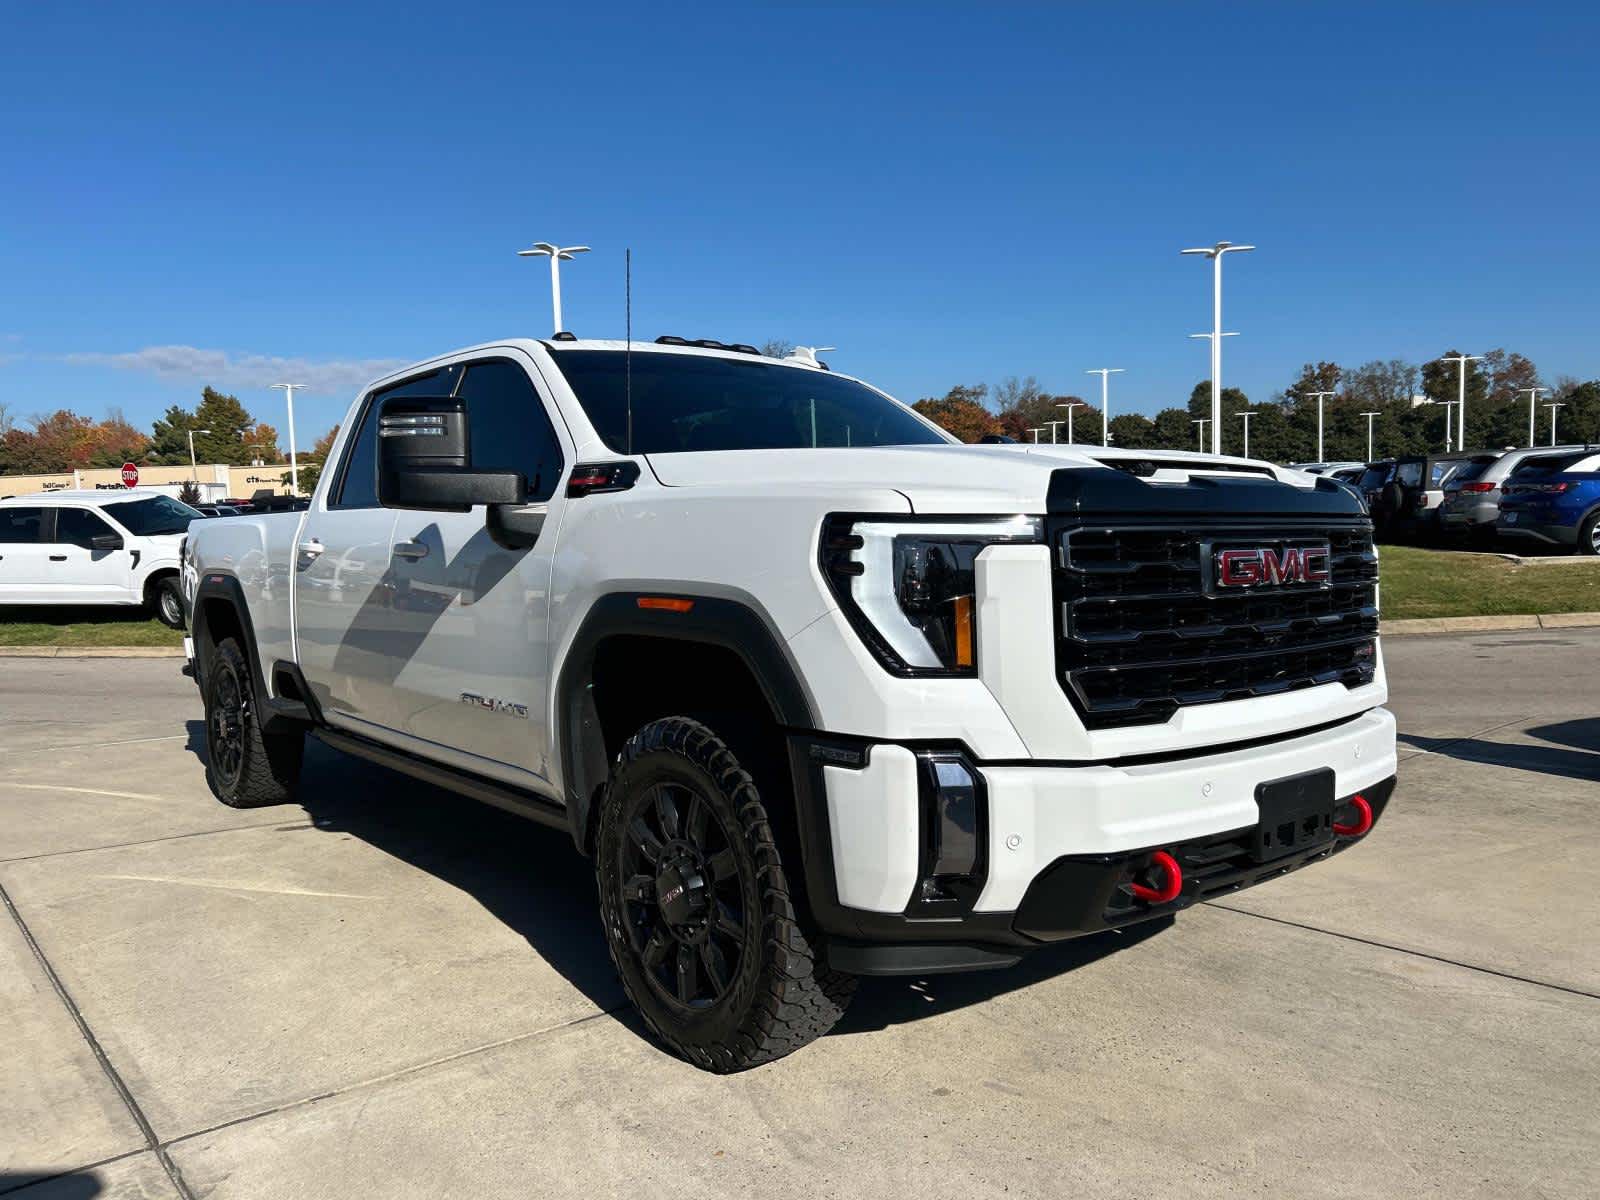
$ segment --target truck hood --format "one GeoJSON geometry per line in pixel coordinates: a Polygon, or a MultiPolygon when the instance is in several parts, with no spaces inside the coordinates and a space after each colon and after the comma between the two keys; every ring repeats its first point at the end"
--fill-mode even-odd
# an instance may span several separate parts
{"type": "Polygon", "coordinates": [[[648,455],[646,459],[661,484],[671,487],[730,485],[801,487],[808,485],[852,485],[899,490],[918,512],[1043,512],[1052,473],[1063,468],[1092,468],[1110,464],[1148,463],[1155,473],[1139,472],[1151,483],[1182,482],[1197,474],[1246,475],[1314,488],[1316,478],[1251,460],[1169,451],[1136,451],[1060,445],[950,445],[927,446],[794,449],[692,452],[648,455]]]}

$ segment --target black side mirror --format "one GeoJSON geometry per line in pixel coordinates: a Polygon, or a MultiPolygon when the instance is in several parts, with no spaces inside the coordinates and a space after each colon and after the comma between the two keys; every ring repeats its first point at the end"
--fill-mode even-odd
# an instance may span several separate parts
{"type": "Polygon", "coordinates": [[[458,397],[395,397],[383,403],[378,422],[378,500],[383,507],[440,511],[466,511],[475,505],[522,505],[526,499],[526,478],[518,471],[472,471],[466,402],[458,397]]]}
{"type": "Polygon", "coordinates": [[[93,536],[90,540],[90,549],[95,552],[118,551],[124,548],[124,539],[118,534],[113,533],[93,536]]]}

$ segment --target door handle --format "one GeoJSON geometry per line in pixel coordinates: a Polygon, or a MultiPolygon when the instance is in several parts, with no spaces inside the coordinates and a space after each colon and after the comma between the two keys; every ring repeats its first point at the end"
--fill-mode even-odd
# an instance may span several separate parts
{"type": "Polygon", "coordinates": [[[428,546],[424,543],[413,541],[394,543],[392,550],[393,557],[416,560],[426,557],[429,552],[428,546]]]}
{"type": "Polygon", "coordinates": [[[49,555],[49,561],[54,562],[64,562],[68,560],[66,555],[49,555]]]}
{"type": "Polygon", "coordinates": [[[312,538],[298,544],[299,551],[306,556],[315,557],[323,553],[326,547],[318,539],[312,538]]]}

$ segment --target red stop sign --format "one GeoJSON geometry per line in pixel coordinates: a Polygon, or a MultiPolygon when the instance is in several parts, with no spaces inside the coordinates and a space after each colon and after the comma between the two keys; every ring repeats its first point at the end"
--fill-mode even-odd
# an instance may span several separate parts
{"type": "Polygon", "coordinates": [[[139,479],[139,474],[137,465],[131,462],[125,462],[121,468],[121,478],[126,488],[133,488],[137,486],[139,479]]]}

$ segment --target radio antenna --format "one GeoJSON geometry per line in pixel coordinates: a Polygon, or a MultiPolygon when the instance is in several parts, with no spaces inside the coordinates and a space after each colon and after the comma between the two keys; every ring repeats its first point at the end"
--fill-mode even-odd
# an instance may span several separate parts
{"type": "Polygon", "coordinates": [[[631,402],[631,247],[625,249],[625,395],[626,417],[626,443],[627,453],[631,456],[633,452],[633,428],[631,402]]]}

